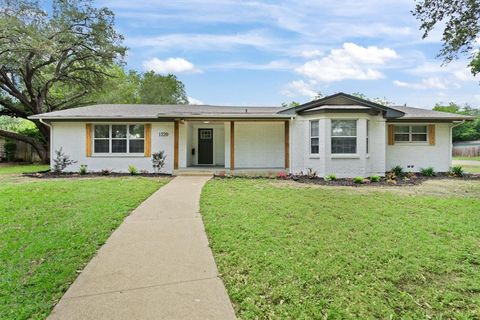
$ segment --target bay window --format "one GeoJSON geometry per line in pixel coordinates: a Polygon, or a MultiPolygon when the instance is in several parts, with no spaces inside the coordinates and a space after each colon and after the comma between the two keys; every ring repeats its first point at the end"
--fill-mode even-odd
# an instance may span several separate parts
{"type": "Polygon", "coordinates": [[[357,120],[331,120],[331,154],[357,154],[357,120]]]}
{"type": "Polygon", "coordinates": [[[93,139],[94,147],[94,153],[99,154],[144,154],[144,125],[138,124],[131,125],[115,124],[111,125],[105,124],[94,125],[94,135],[93,139]]]}

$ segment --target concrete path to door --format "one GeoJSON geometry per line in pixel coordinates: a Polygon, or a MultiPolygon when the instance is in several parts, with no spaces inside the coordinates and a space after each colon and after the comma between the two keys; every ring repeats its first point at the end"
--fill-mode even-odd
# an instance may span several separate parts
{"type": "Polygon", "coordinates": [[[199,211],[199,200],[202,187],[211,178],[203,176],[178,176],[160,189],[138,207],[111,236],[71,286],[54,309],[49,319],[90,319],[235,319],[234,312],[223,283],[219,277],[199,211]]]}

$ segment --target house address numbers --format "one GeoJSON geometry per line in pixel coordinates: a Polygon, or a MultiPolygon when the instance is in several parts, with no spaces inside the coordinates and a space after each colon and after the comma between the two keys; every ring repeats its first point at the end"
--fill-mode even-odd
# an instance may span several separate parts
{"type": "Polygon", "coordinates": [[[161,132],[160,131],[159,136],[164,137],[170,136],[169,135],[169,133],[167,132],[161,132]]]}

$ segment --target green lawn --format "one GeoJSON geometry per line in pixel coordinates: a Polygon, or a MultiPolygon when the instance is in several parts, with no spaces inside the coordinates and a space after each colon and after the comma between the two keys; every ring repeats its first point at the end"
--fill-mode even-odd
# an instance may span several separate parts
{"type": "Polygon", "coordinates": [[[480,317],[480,181],[436,181],[436,187],[423,191],[428,186],[400,188],[394,187],[389,191],[372,187],[353,188],[315,187],[269,180],[215,179],[208,183],[202,192],[201,209],[212,249],[221,274],[239,317],[243,319],[297,319],[344,318],[418,319],[422,318],[451,319],[471,319],[480,317]]]}
{"type": "Polygon", "coordinates": [[[137,177],[40,180],[30,179],[12,175],[2,175],[0,179],[0,319],[44,319],[49,313],[54,304],[62,295],[84,266],[91,258],[112,232],[135,207],[161,186],[169,180],[137,177]]]}
{"type": "Polygon", "coordinates": [[[464,165],[461,167],[463,168],[465,172],[470,173],[480,173],[480,162],[478,166],[464,165]]]}
{"type": "Polygon", "coordinates": [[[9,165],[0,165],[0,174],[12,174],[29,173],[43,171],[50,169],[48,165],[43,165],[33,164],[21,165],[15,164],[17,165],[13,165],[7,164],[9,165]]]}
{"type": "Polygon", "coordinates": [[[480,161],[480,156],[476,157],[468,157],[454,156],[453,159],[456,160],[471,160],[480,161]]]}

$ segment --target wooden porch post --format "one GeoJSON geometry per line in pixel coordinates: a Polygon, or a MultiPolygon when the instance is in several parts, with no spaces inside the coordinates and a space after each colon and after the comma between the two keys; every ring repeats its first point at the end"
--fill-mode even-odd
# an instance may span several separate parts
{"type": "Polygon", "coordinates": [[[179,122],[180,121],[176,120],[174,122],[174,170],[177,170],[179,166],[179,122]]]}
{"type": "Polygon", "coordinates": [[[288,169],[289,167],[289,156],[290,152],[289,137],[289,122],[287,119],[284,123],[284,147],[284,157],[285,155],[284,161],[285,165],[285,169],[288,169]]]}
{"type": "Polygon", "coordinates": [[[235,149],[235,143],[234,131],[235,133],[234,126],[234,121],[230,121],[230,170],[234,170],[235,166],[235,155],[234,157],[235,149]]]}

